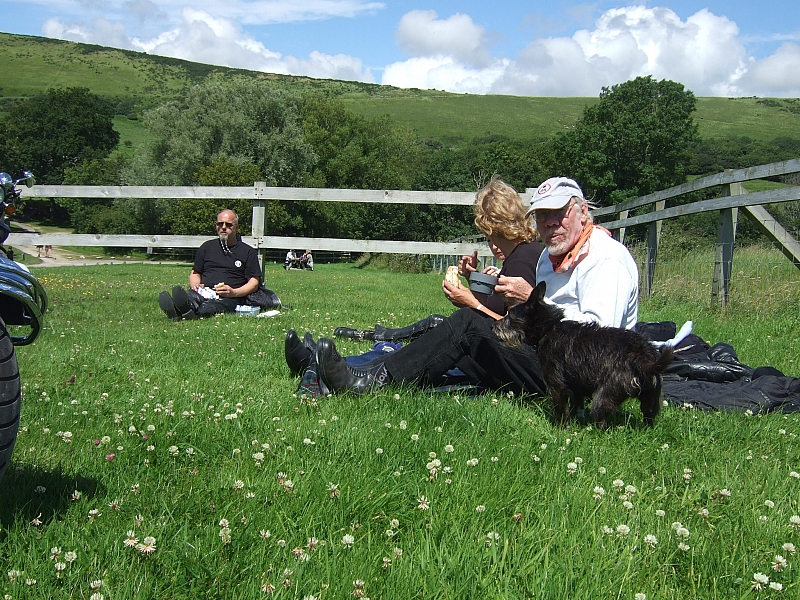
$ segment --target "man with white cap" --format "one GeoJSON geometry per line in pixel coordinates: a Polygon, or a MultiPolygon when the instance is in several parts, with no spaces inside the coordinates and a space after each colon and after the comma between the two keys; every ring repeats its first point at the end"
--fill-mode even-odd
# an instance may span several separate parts
{"type": "MultiPolygon", "coordinates": [[[[546,281],[547,298],[564,309],[566,319],[585,322],[593,321],[605,326],[633,329],[637,320],[638,296],[638,269],[630,253],[624,245],[616,241],[605,228],[594,224],[589,209],[589,205],[577,183],[569,178],[555,177],[542,183],[532,197],[529,214],[533,214],[545,249],[537,266],[537,282],[546,281]]],[[[523,287],[519,299],[524,301],[532,291],[523,287]]]]}
{"type": "MultiPolygon", "coordinates": [[[[537,282],[546,281],[547,298],[563,308],[567,319],[623,328],[633,328],[637,320],[638,297],[638,269],[627,249],[611,237],[608,231],[593,223],[588,203],[576,181],[557,176],[542,183],[534,194],[528,214],[533,215],[545,248],[537,265],[537,282]]],[[[492,330],[493,318],[475,309],[462,308],[412,343],[370,365],[356,369],[347,365],[330,339],[322,338],[318,341],[316,353],[320,377],[330,390],[363,393],[391,382],[437,384],[448,370],[456,367],[462,370],[472,382],[487,388],[542,394],[546,392],[538,356],[532,347],[510,348],[501,343],[492,330]]],[[[501,277],[495,289],[511,305],[526,301],[533,288],[526,280],[515,277],[501,277]]]]}

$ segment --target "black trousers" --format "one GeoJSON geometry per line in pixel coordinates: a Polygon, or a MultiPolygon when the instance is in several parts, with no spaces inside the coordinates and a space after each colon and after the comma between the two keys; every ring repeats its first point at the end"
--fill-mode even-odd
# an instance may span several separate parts
{"type": "Polygon", "coordinates": [[[205,317],[223,313],[230,313],[235,312],[236,306],[240,303],[240,299],[230,298],[206,299],[190,288],[187,292],[192,308],[199,317],[205,317]]]}
{"type": "Polygon", "coordinates": [[[456,367],[462,370],[472,382],[487,388],[544,395],[547,389],[542,377],[540,361],[534,349],[526,345],[516,348],[509,348],[501,343],[490,328],[494,319],[475,309],[462,308],[408,345],[385,357],[384,364],[395,381],[401,383],[437,384],[447,371],[456,367]]]}

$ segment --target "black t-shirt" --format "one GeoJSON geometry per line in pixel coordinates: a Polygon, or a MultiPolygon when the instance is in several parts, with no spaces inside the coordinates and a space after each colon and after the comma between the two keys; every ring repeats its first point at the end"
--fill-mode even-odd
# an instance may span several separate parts
{"type": "Polygon", "coordinates": [[[256,251],[251,247],[240,240],[233,246],[228,246],[229,254],[224,253],[221,241],[217,238],[203,243],[196,253],[193,270],[201,275],[201,281],[207,287],[212,287],[217,284],[224,283],[234,288],[239,288],[246,284],[251,277],[261,280],[261,270],[259,265],[256,251]]]}
{"type": "MultiPolygon", "coordinates": [[[[543,250],[543,246],[538,242],[522,243],[518,244],[505,260],[499,274],[510,277],[522,277],[532,286],[536,287],[536,269],[539,258],[543,250]]],[[[488,309],[500,315],[506,315],[507,307],[499,294],[488,295],[475,293],[476,298],[488,309]]]]}

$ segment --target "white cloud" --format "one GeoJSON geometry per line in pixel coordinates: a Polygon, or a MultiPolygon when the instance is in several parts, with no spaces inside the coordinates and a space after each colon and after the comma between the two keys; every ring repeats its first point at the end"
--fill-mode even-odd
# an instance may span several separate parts
{"type": "Polygon", "coordinates": [[[494,65],[481,69],[471,68],[460,63],[449,57],[440,56],[414,58],[389,65],[384,69],[382,83],[399,87],[410,88],[440,89],[460,93],[485,94],[490,92],[493,84],[503,73],[507,66],[507,61],[496,61],[494,65]]]}
{"type": "Polygon", "coordinates": [[[433,10],[415,10],[404,14],[399,23],[396,38],[398,43],[405,52],[414,58],[425,57],[448,56],[459,62],[480,66],[485,66],[491,62],[487,38],[484,28],[475,24],[469,16],[457,13],[444,20],[439,19],[433,10]]]}
{"type": "Polygon", "coordinates": [[[776,96],[785,97],[800,97],[800,45],[793,43],[785,43],[771,56],[759,61],[752,61],[746,73],[741,79],[740,88],[742,95],[776,96]]]}
{"type": "MultiPolygon", "coordinates": [[[[470,49],[463,46],[463,35],[454,43],[446,33],[457,31],[456,25],[467,21],[439,20],[429,11],[413,11],[404,16],[398,27],[398,43],[414,56],[406,61],[392,64],[384,70],[382,83],[407,87],[434,87],[451,91],[482,90],[488,93],[547,96],[596,96],[602,88],[645,75],[678,81],[700,96],[774,95],[787,96],[800,94],[800,46],[786,43],[772,56],[760,61],[749,58],[735,23],[704,8],[683,21],[670,8],[632,6],[608,10],[597,19],[593,29],[579,30],[570,37],[552,37],[532,40],[512,61],[489,60],[479,63],[471,58],[470,49]]],[[[475,29],[476,51],[483,51],[487,46],[485,30],[469,21],[475,29]]]]}
{"type": "Polygon", "coordinates": [[[112,23],[104,19],[97,19],[88,26],[75,23],[64,23],[55,17],[43,22],[42,32],[45,37],[60,39],[84,43],[105,45],[118,48],[133,49],[131,41],[126,34],[123,26],[118,23],[112,23]]]}
{"type": "Polygon", "coordinates": [[[181,22],[174,28],[160,33],[157,37],[149,39],[129,38],[120,24],[111,24],[103,20],[95,21],[91,27],[62,23],[55,19],[49,20],[43,28],[44,35],[74,41],[99,44],[130,49],[197,62],[283,74],[307,75],[313,77],[373,82],[374,78],[369,69],[364,67],[360,59],[342,54],[330,55],[315,51],[311,52],[308,58],[284,57],[280,53],[268,49],[261,43],[245,33],[235,21],[215,17],[206,12],[187,7],[182,11],[181,22]]]}

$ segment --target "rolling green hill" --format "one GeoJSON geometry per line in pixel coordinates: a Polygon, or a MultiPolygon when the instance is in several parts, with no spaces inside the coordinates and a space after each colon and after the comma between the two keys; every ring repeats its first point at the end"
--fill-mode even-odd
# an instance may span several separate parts
{"type": "MultiPolygon", "coordinates": [[[[270,81],[277,86],[298,91],[316,90],[341,98],[356,112],[370,116],[388,114],[395,120],[412,128],[421,138],[435,140],[451,146],[463,145],[475,137],[497,135],[520,140],[548,137],[571,126],[580,117],[585,106],[596,102],[597,98],[571,98],[461,95],[432,90],[403,89],[373,84],[271,74],[209,65],[135,52],[37,37],[0,33],[0,59],[7,75],[0,88],[0,108],[53,87],[85,87],[114,101],[120,114],[115,122],[123,141],[128,140],[135,146],[146,135],[140,121],[128,118],[165,100],[180,97],[186,88],[213,73],[250,76],[270,81]]],[[[770,140],[779,136],[800,138],[800,99],[720,98],[698,98],[696,117],[702,137],[745,136],[758,140],[770,140]]]]}

